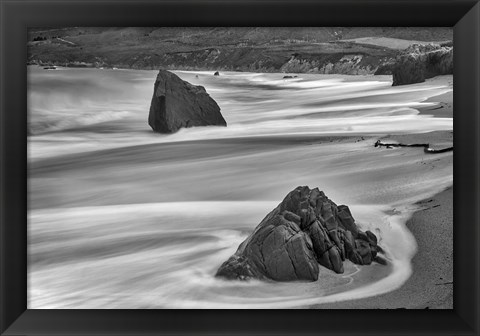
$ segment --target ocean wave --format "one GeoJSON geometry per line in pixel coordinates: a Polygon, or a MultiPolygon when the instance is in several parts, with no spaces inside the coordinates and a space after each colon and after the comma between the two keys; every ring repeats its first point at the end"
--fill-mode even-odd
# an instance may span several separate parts
{"type": "Polygon", "coordinates": [[[29,296],[29,308],[79,308],[93,306],[100,308],[285,308],[364,297],[388,291],[401,285],[408,277],[411,271],[409,261],[415,251],[414,239],[404,226],[405,215],[386,216],[384,211],[389,207],[372,205],[350,206],[364,229],[374,230],[379,238],[379,243],[386,247],[386,254],[391,263],[391,269],[385,268],[373,283],[363,281],[361,273],[355,265],[347,263],[345,275],[337,275],[323,268],[318,282],[310,283],[300,282],[295,285],[260,281],[240,282],[222,280],[214,277],[216,270],[235,250],[266,212],[272,209],[274,202],[247,202],[185,202],[134,204],[90,207],[45,209],[30,211],[29,218],[30,252],[33,258],[30,263],[29,282],[35,290],[29,296]],[[104,298],[97,300],[101,292],[104,298]]]}
{"type": "MultiPolygon", "coordinates": [[[[206,72],[181,72],[176,73],[195,84],[205,86],[210,95],[217,101],[229,126],[223,134],[259,120],[275,122],[274,127],[279,127],[279,134],[284,129],[288,129],[292,119],[297,119],[308,114],[309,120],[298,126],[303,128],[311,124],[314,129],[323,130],[318,127],[325,123],[333,132],[342,131],[345,127],[332,128],[332,121],[328,120],[334,112],[337,119],[343,117],[347,130],[351,129],[357,132],[378,132],[380,128],[386,129],[400,126],[399,120],[384,119],[381,125],[375,128],[376,121],[364,123],[363,118],[368,120],[373,116],[388,116],[388,109],[395,109],[398,115],[402,114],[411,115],[411,109],[433,104],[422,102],[430,97],[450,91],[449,87],[438,85],[419,84],[406,87],[391,87],[390,82],[368,79],[363,80],[317,75],[305,75],[294,80],[275,79],[282,74],[259,74],[227,72],[218,77],[206,72]],[[372,124],[371,129],[365,128],[367,124],[372,124]],[[348,113],[356,111],[355,117],[348,113]],[[315,126],[312,119],[316,120],[315,126]]],[[[82,127],[124,118],[136,127],[141,124],[144,131],[149,129],[146,120],[152,93],[152,85],[156,75],[156,71],[123,71],[90,69],[82,71],[77,69],[52,72],[37,69],[29,71],[29,128],[31,136],[53,131],[70,130],[80,127],[85,131],[95,133],[95,128],[91,129],[82,127]]],[[[420,128],[434,129],[451,127],[451,122],[434,120],[429,118],[428,123],[424,123],[421,127],[416,123],[406,123],[402,130],[407,130],[415,125],[415,132],[420,128]]],[[[257,128],[270,127],[266,124],[260,124],[257,128]]],[[[288,130],[284,133],[295,133],[288,130]]]]}

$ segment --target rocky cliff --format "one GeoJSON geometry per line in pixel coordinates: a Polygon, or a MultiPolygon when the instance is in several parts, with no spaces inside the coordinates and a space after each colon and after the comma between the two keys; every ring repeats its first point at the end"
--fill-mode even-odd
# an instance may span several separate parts
{"type": "MultiPolygon", "coordinates": [[[[170,69],[224,71],[277,72],[337,74],[373,74],[386,62],[394,60],[399,50],[416,41],[442,41],[451,40],[453,36],[451,28],[411,27],[309,27],[305,28],[297,27],[184,27],[131,27],[113,28],[91,27],[69,27],[71,28],[29,29],[27,47],[29,64],[52,65],[80,67],[109,67],[143,69],[170,69]]],[[[391,74],[391,70],[383,68],[380,73],[391,74]]]]}
{"type": "Polygon", "coordinates": [[[413,45],[397,56],[392,69],[393,81],[393,86],[411,84],[424,82],[425,79],[440,75],[453,74],[453,46],[427,45],[413,45]]]}
{"type": "Polygon", "coordinates": [[[155,132],[166,133],[172,133],[183,127],[204,126],[213,125],[222,126],[226,126],[226,122],[223,117],[217,104],[207,93],[204,87],[193,85],[181,79],[176,75],[171,72],[164,70],[160,70],[157,76],[154,86],[154,91],[149,112],[148,123],[155,132]]]}
{"type": "Polygon", "coordinates": [[[337,74],[354,75],[391,75],[395,69],[394,85],[414,83],[439,74],[450,74],[453,67],[451,46],[454,30],[450,27],[259,27],[70,27],[60,28],[30,28],[28,32],[27,53],[27,64],[36,64],[44,66],[151,69],[227,71],[337,74]],[[434,45],[438,48],[448,48],[443,51],[414,50],[425,45],[434,45]],[[412,48],[416,44],[420,46],[412,48]]]}
{"type": "Polygon", "coordinates": [[[298,187],[289,193],[281,203],[265,217],[246,240],[241,243],[236,253],[219,267],[216,276],[231,279],[270,279],[278,281],[288,281],[301,280],[314,281],[318,279],[319,272],[329,269],[337,273],[343,273],[343,261],[348,259],[356,264],[363,265],[371,264],[374,260],[383,264],[385,260],[376,255],[381,249],[377,244],[377,237],[370,231],[363,232],[357,226],[348,207],[344,205],[338,206],[317,188],[313,189],[305,187],[298,187]]]}

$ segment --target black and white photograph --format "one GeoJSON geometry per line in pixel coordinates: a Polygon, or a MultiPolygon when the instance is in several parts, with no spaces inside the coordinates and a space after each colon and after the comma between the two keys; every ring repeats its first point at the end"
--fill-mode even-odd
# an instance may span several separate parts
{"type": "Polygon", "coordinates": [[[27,40],[28,168],[28,309],[453,309],[453,27],[29,27],[27,40]]]}

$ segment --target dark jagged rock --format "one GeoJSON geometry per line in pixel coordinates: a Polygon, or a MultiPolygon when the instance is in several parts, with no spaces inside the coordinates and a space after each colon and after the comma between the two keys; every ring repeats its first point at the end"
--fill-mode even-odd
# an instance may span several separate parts
{"type": "Polygon", "coordinates": [[[411,84],[424,82],[426,78],[431,78],[440,75],[453,74],[453,47],[434,45],[420,45],[414,44],[405,50],[404,52],[397,56],[395,63],[392,70],[393,80],[393,86],[411,84]]]}
{"type": "Polygon", "coordinates": [[[183,127],[204,126],[213,125],[222,126],[226,126],[226,122],[220,112],[220,109],[216,102],[208,95],[204,87],[193,85],[181,79],[176,75],[166,70],[160,70],[154,86],[154,92],[151,103],[148,122],[151,127],[155,132],[166,133],[172,133],[183,127]]]}
{"type": "Polygon", "coordinates": [[[217,70],[214,74],[214,76],[219,76],[220,74],[217,70]]]}
{"type": "Polygon", "coordinates": [[[377,237],[370,231],[364,232],[358,229],[348,207],[344,205],[338,206],[317,188],[313,189],[303,186],[291,191],[279,205],[266,216],[247,239],[241,243],[236,253],[219,267],[216,276],[225,278],[246,280],[251,278],[281,281],[307,280],[314,281],[318,279],[320,265],[339,273],[344,273],[343,261],[348,259],[357,264],[366,265],[378,260],[382,265],[386,260],[378,257],[376,253],[381,250],[377,243],[377,237]]]}

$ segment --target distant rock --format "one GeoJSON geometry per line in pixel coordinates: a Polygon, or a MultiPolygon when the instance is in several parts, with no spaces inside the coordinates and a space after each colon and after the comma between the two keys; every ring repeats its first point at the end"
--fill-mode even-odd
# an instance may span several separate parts
{"type": "Polygon", "coordinates": [[[424,82],[426,78],[431,78],[440,75],[453,74],[453,47],[436,45],[422,45],[414,44],[405,50],[404,52],[397,56],[395,63],[392,70],[393,80],[393,86],[411,84],[424,82]]]}
{"type": "Polygon", "coordinates": [[[214,74],[214,76],[219,76],[220,74],[217,70],[214,74]]]}
{"type": "Polygon", "coordinates": [[[207,93],[204,87],[193,85],[181,79],[176,75],[171,72],[164,70],[160,70],[154,85],[154,93],[151,101],[148,122],[151,127],[155,132],[166,133],[172,133],[183,127],[204,126],[213,125],[222,126],[226,126],[226,122],[223,117],[217,104],[207,93]]]}
{"type": "Polygon", "coordinates": [[[348,207],[344,205],[338,206],[317,188],[313,189],[305,187],[298,187],[289,193],[281,203],[265,217],[246,240],[241,243],[236,253],[220,266],[215,276],[230,279],[270,279],[278,281],[285,281],[304,280],[317,281],[321,265],[339,274],[344,272],[343,261],[347,259],[359,265],[365,265],[377,260],[381,263],[385,263],[385,258],[377,259],[377,252],[381,250],[377,243],[377,237],[370,231],[363,232],[358,229],[348,207]]]}

